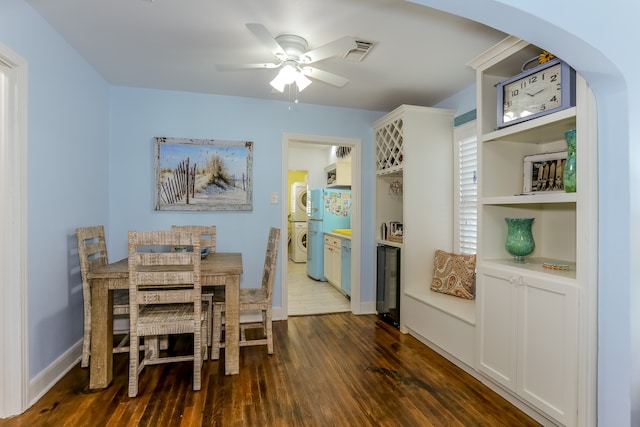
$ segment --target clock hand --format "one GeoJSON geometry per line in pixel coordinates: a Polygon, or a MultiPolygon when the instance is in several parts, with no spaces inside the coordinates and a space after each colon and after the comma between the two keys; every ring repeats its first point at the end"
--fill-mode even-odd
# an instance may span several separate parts
{"type": "Polygon", "coordinates": [[[538,90],[539,91],[533,93],[533,94],[526,92],[524,92],[528,94],[526,95],[532,96],[532,97],[543,91],[543,89],[542,89],[538,90]]]}

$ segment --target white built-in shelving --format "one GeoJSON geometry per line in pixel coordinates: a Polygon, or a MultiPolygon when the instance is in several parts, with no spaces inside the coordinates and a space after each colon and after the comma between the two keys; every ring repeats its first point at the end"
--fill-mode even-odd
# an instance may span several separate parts
{"type": "Polygon", "coordinates": [[[518,74],[523,64],[543,50],[513,37],[509,37],[470,63],[477,73],[479,160],[479,196],[475,370],[514,403],[524,403],[536,413],[560,425],[575,426],[595,426],[595,401],[597,240],[597,135],[594,97],[584,79],[576,74],[576,106],[524,122],[496,130],[496,83],[518,74]],[[523,194],[523,160],[525,156],[566,150],[564,132],[576,128],[577,150],[577,193],[560,191],[523,194]],[[504,217],[534,217],[533,232],[536,248],[524,264],[515,263],[504,247],[507,230],[504,217]],[[549,270],[542,263],[560,263],[569,265],[568,271],[549,270]]]}

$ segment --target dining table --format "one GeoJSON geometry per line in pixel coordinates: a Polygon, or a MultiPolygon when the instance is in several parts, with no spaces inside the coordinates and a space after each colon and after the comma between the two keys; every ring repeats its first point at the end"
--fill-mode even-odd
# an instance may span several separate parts
{"type": "MultiPolygon", "coordinates": [[[[108,387],[113,378],[113,291],[119,289],[129,290],[129,281],[128,258],[92,269],[88,273],[91,291],[91,351],[89,371],[89,389],[100,389],[108,387]]],[[[243,272],[241,253],[224,253],[214,252],[207,255],[201,262],[201,284],[203,288],[214,286],[225,286],[225,375],[239,374],[239,299],[240,277],[243,272]]]]}

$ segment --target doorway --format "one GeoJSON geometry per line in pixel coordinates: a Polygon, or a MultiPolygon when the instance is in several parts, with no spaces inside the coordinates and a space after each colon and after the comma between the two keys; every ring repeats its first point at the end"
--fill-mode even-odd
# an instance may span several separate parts
{"type": "MultiPolygon", "coordinates": [[[[285,319],[289,316],[290,308],[290,287],[293,292],[297,280],[308,281],[316,285],[311,294],[314,298],[313,304],[306,308],[304,313],[295,312],[290,315],[305,314],[318,314],[339,311],[350,311],[356,314],[360,313],[360,267],[361,179],[361,141],[357,139],[329,137],[325,136],[293,134],[283,134],[283,169],[282,174],[283,184],[282,193],[284,199],[289,193],[289,169],[304,169],[309,171],[308,181],[312,188],[320,188],[324,187],[317,177],[318,173],[323,174],[325,166],[329,164],[331,157],[328,153],[336,147],[348,147],[351,151],[351,227],[352,231],[351,242],[351,298],[349,299],[337,289],[328,289],[334,286],[322,281],[315,281],[306,275],[306,263],[294,263],[284,257],[281,270],[282,308],[281,318],[285,319]],[[290,155],[300,151],[309,152],[309,158],[321,163],[307,167],[303,164],[297,164],[293,165],[290,161],[290,155]],[[312,169],[320,169],[315,178],[312,169]],[[335,307],[330,309],[326,307],[335,307]]],[[[282,230],[287,230],[289,226],[289,206],[283,202],[282,230]]],[[[289,239],[282,239],[282,253],[288,253],[289,239]]]]}

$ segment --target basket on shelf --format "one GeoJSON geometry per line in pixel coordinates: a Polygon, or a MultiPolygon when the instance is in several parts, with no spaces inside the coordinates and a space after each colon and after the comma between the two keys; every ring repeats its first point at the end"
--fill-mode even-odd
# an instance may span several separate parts
{"type": "Polygon", "coordinates": [[[403,236],[401,235],[397,236],[395,235],[392,235],[388,236],[388,241],[394,242],[397,243],[403,243],[403,236]]]}

